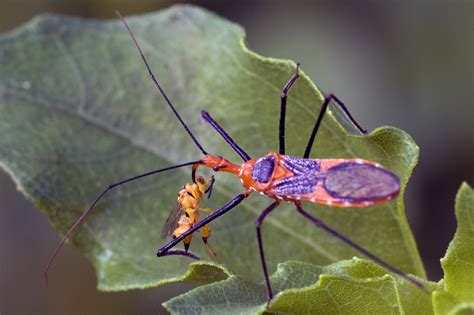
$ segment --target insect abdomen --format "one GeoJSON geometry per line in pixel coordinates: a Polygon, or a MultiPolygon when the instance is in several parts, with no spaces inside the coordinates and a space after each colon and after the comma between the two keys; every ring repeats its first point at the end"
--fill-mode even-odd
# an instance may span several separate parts
{"type": "Polygon", "coordinates": [[[394,199],[400,192],[400,181],[396,175],[377,164],[359,159],[334,159],[316,160],[286,157],[281,160],[286,170],[291,171],[293,175],[276,179],[272,185],[270,194],[274,195],[289,201],[305,200],[321,204],[342,207],[364,207],[394,199]]]}

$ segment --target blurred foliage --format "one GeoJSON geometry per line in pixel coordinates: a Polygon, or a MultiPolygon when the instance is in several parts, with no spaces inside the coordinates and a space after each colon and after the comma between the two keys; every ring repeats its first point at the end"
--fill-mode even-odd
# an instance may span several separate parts
{"type": "MultiPolygon", "coordinates": [[[[257,284],[237,276],[231,276],[226,280],[198,288],[166,302],[164,306],[173,314],[261,314],[265,312],[279,314],[366,314],[370,313],[381,314],[433,314],[431,300],[428,295],[418,288],[404,280],[387,274],[383,268],[371,262],[354,258],[323,267],[318,267],[311,264],[293,261],[280,264],[271,279],[276,295],[267,308],[266,290],[264,283],[257,284]]],[[[434,283],[425,283],[432,289],[437,288],[434,283]]]]}
{"type": "Polygon", "coordinates": [[[455,236],[448,248],[446,255],[441,261],[445,276],[442,282],[442,290],[435,291],[433,294],[434,306],[437,314],[471,314],[474,310],[474,289],[472,284],[474,283],[474,244],[472,240],[474,239],[474,192],[468,184],[464,183],[461,187],[456,197],[456,202],[455,209],[458,226],[455,236]]]}

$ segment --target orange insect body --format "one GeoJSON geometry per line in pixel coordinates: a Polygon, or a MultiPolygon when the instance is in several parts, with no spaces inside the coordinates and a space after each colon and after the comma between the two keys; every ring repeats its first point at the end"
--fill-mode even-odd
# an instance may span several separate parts
{"type": "Polygon", "coordinates": [[[249,160],[239,165],[233,163],[219,156],[208,154],[201,159],[202,164],[193,165],[193,172],[201,165],[219,171],[227,172],[237,175],[248,192],[256,191],[275,199],[279,199],[291,202],[303,200],[330,206],[343,207],[364,207],[383,203],[396,197],[399,193],[399,181],[392,176],[387,170],[377,163],[361,159],[302,159],[271,152],[258,160],[249,160]],[[347,176],[346,183],[341,183],[343,170],[338,170],[346,165],[350,165],[352,169],[358,167],[364,170],[359,174],[361,179],[369,171],[376,172],[377,177],[384,189],[373,192],[378,187],[371,187],[372,190],[354,191],[361,188],[355,183],[351,184],[355,187],[353,191],[348,191],[345,196],[332,193],[327,189],[328,176],[337,172],[338,176],[338,186],[345,184],[344,189],[352,183],[347,181],[354,181],[355,175],[347,176]],[[299,174],[315,176],[316,186],[309,192],[294,187],[289,194],[287,190],[279,189],[280,184],[292,178],[296,178],[299,174]],[[260,161],[271,161],[271,169],[267,166],[268,174],[265,178],[264,182],[256,180],[255,170],[260,161]],[[289,164],[295,160],[304,165],[297,169],[301,172],[289,169],[289,164]],[[391,187],[384,182],[384,177],[393,183],[391,187]]]}

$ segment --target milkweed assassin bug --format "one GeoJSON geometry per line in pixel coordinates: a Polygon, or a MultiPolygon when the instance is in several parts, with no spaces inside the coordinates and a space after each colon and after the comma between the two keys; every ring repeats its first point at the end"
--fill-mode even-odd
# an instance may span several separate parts
{"type": "Polygon", "coordinates": [[[179,114],[154,75],[141,48],[126,21],[117,10],[117,17],[122,21],[139,53],[154,84],[187,133],[204,156],[200,159],[155,170],[114,183],[101,192],[65,235],[52,254],[44,272],[47,284],[47,273],[55,257],[69,236],[73,233],[103,196],[116,187],[147,176],[182,167],[192,166],[192,182],[197,183],[196,171],[201,166],[209,168],[217,172],[228,172],[238,176],[245,190],[234,197],[223,206],[198,222],[158,250],[156,256],[182,255],[197,259],[188,250],[172,250],[176,245],[207,225],[214,220],[234,208],[256,190],[274,200],[255,220],[259,251],[267,292],[268,299],[272,300],[273,294],[266,264],[261,234],[261,226],[268,215],[283,201],[293,203],[298,213],[318,227],[331,234],[365,255],[388,270],[402,277],[427,293],[429,293],[423,283],[401,271],[333,229],[320,220],[303,209],[302,201],[338,207],[364,207],[385,203],[398,196],[400,189],[400,180],[396,175],[376,163],[360,159],[309,159],[312,147],[323,118],[331,101],[340,108],[355,127],[362,133],[367,133],[355,120],[343,102],[332,94],[326,95],[302,158],[285,155],[285,122],[287,97],[290,90],[299,77],[299,63],[295,73],[282,89],[279,126],[279,153],[271,152],[257,160],[252,159],[206,111],[201,112],[202,119],[211,125],[243,160],[242,164],[235,164],[224,158],[206,152],[179,114]]]}

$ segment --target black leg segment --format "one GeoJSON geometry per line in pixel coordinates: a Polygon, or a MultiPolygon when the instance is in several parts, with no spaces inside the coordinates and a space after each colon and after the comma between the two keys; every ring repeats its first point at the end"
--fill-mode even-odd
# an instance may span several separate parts
{"type": "Polygon", "coordinates": [[[190,251],[186,250],[183,250],[178,249],[174,250],[170,250],[161,256],[172,256],[174,255],[183,256],[196,260],[200,260],[200,257],[196,254],[190,251]]]}
{"type": "Polygon", "coordinates": [[[245,162],[251,159],[251,157],[241,148],[237,144],[225,131],[210,115],[207,111],[202,111],[201,114],[202,118],[212,126],[224,139],[234,150],[245,162]]]}
{"type": "Polygon", "coordinates": [[[279,154],[285,154],[285,127],[286,107],[287,95],[289,91],[294,83],[299,77],[299,69],[300,65],[298,62],[295,74],[293,75],[285,85],[280,96],[281,100],[280,114],[279,125],[279,154]]]}
{"type": "Polygon", "coordinates": [[[310,153],[317,133],[321,124],[323,118],[327,110],[329,104],[332,99],[342,110],[345,114],[354,125],[361,133],[366,134],[367,130],[364,129],[358,124],[342,101],[333,94],[328,94],[325,98],[319,114],[316,121],[311,134],[306,148],[303,157],[305,158],[309,158],[310,153]]]}
{"type": "Polygon", "coordinates": [[[258,243],[260,256],[264,275],[267,292],[267,296],[270,301],[273,297],[273,295],[272,291],[269,277],[266,263],[264,253],[263,243],[262,240],[260,227],[264,220],[270,212],[271,212],[278,206],[279,202],[280,201],[275,201],[274,203],[269,206],[260,214],[255,223],[256,223],[256,227],[258,243]]]}
{"type": "Polygon", "coordinates": [[[221,208],[206,217],[181,235],[159,249],[157,253],[158,257],[164,256],[167,252],[185,238],[198,230],[202,227],[230,210],[239,204],[243,199],[247,197],[248,194],[242,193],[237,195],[221,208]]]}
{"type": "Polygon", "coordinates": [[[322,221],[306,212],[298,203],[295,203],[298,212],[302,215],[307,219],[314,223],[317,227],[322,229],[339,239],[363,254],[386,269],[402,277],[421,289],[427,293],[429,292],[423,283],[411,277],[397,268],[391,265],[385,261],[373,254],[363,247],[359,245],[340,233],[328,226],[322,221]]]}

